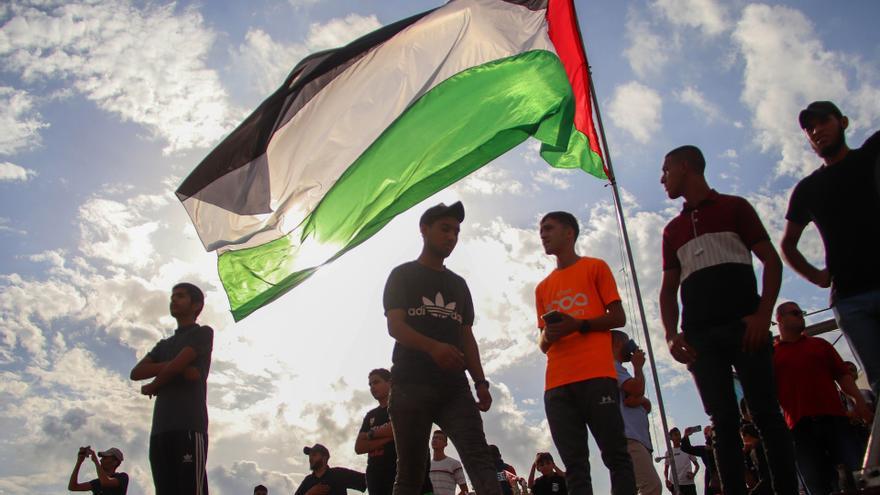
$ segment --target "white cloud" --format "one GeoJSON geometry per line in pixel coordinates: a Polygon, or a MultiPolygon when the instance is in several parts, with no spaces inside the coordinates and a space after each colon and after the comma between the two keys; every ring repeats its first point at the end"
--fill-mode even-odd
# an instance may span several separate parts
{"type": "Polygon", "coordinates": [[[145,220],[140,210],[119,202],[106,199],[96,198],[88,201],[80,207],[79,214],[82,241],[79,247],[82,252],[88,256],[113,262],[117,264],[138,267],[143,267],[152,261],[153,248],[151,237],[159,226],[157,222],[145,220]]]}
{"type": "Polygon", "coordinates": [[[703,93],[693,86],[688,86],[675,94],[678,100],[682,103],[692,108],[698,112],[710,123],[719,119],[722,113],[720,107],[707,99],[703,93]]]}
{"type": "Polygon", "coordinates": [[[9,182],[26,182],[38,174],[34,171],[20,166],[10,162],[0,162],[0,182],[8,181],[9,182]]]}
{"type": "Polygon", "coordinates": [[[259,29],[249,30],[243,43],[232,54],[237,71],[242,71],[247,74],[255,88],[261,94],[268,94],[278,88],[295,65],[307,55],[314,52],[343,45],[382,26],[375,15],[365,16],[350,14],[343,18],[335,18],[325,23],[312,23],[304,42],[286,44],[273,40],[270,35],[259,29]]]}
{"type": "Polygon", "coordinates": [[[470,175],[454,186],[455,190],[468,194],[492,195],[511,194],[520,194],[524,189],[522,183],[512,178],[510,172],[500,167],[494,167],[490,164],[483,167],[470,175]]]}
{"type": "Polygon", "coordinates": [[[671,35],[661,35],[654,30],[651,23],[639,17],[636,10],[630,9],[627,16],[626,29],[626,35],[629,45],[624,51],[624,55],[633,71],[641,78],[645,78],[658,75],[670,60],[670,54],[678,50],[679,45],[677,36],[671,35]]]}
{"type": "Polygon", "coordinates": [[[732,149],[726,149],[720,156],[720,157],[725,158],[734,159],[738,157],[738,154],[736,150],[732,149]]]}
{"type": "Polygon", "coordinates": [[[723,3],[716,0],[655,0],[653,7],[661,12],[670,23],[699,29],[704,34],[710,36],[718,35],[728,29],[729,24],[727,10],[723,3]]]}
{"type": "Polygon", "coordinates": [[[560,190],[565,190],[571,188],[571,181],[573,174],[582,173],[578,170],[566,169],[561,169],[552,167],[548,167],[532,173],[532,179],[537,183],[547,185],[560,190]]]}
{"type": "Polygon", "coordinates": [[[6,70],[16,72],[28,83],[49,80],[69,84],[100,108],[121,118],[144,126],[152,136],[167,141],[166,152],[209,146],[232,127],[232,112],[217,74],[205,65],[215,34],[204,26],[203,17],[193,8],[186,8],[177,13],[175,4],[157,6],[149,4],[141,9],[124,0],[98,3],[90,2],[68,3],[40,8],[18,5],[11,5],[11,17],[0,29],[0,57],[6,70]]]}
{"type": "MultiPolygon", "coordinates": [[[[0,155],[9,155],[38,146],[41,141],[39,130],[49,126],[44,122],[34,108],[34,99],[28,92],[5,86],[0,86],[0,155]]],[[[0,38],[0,47],[2,47],[2,38],[0,38]]]]}
{"type": "Polygon", "coordinates": [[[18,229],[10,226],[11,222],[10,218],[0,217],[0,232],[5,232],[18,235],[25,235],[28,233],[24,230],[18,229]]]}
{"type": "Polygon", "coordinates": [[[609,115],[616,126],[628,132],[637,141],[644,144],[650,140],[653,134],[660,129],[662,105],[662,99],[656,91],[636,81],[632,81],[616,87],[609,107],[609,115]]]}
{"type": "Polygon", "coordinates": [[[865,127],[880,119],[880,88],[869,72],[856,70],[857,66],[865,63],[856,58],[828,50],[824,47],[811,22],[803,13],[789,7],[755,4],[747,6],[732,36],[745,60],[744,87],[741,98],[753,112],[753,125],[757,134],[755,139],[764,152],[773,151],[782,154],[775,170],[777,175],[803,176],[821,162],[809,149],[797,122],[797,113],[809,102],[815,100],[834,100],[846,112],[847,107],[853,109],[851,125],[865,127]]]}

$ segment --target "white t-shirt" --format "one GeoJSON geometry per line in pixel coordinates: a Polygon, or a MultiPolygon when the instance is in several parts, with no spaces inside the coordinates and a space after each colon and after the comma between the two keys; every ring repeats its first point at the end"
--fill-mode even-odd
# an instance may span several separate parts
{"type": "MultiPolygon", "coordinates": [[[[673,450],[675,458],[675,465],[677,472],[677,477],[679,485],[691,485],[695,484],[693,476],[688,476],[688,474],[693,474],[693,463],[697,463],[697,459],[692,455],[687,454],[681,451],[680,448],[673,447],[673,450]]],[[[671,471],[667,477],[668,481],[672,481],[671,475],[671,471]]],[[[668,466],[669,460],[668,453],[665,461],[668,466]]]]}
{"type": "Polygon", "coordinates": [[[448,456],[443,459],[438,461],[432,459],[429,476],[433,487],[433,493],[436,495],[455,495],[458,491],[458,485],[466,483],[463,469],[461,463],[457,460],[448,456]]]}

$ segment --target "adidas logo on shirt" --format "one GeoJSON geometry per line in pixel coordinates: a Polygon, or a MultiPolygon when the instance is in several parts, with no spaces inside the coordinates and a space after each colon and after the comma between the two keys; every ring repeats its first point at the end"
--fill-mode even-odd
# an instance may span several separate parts
{"type": "Polygon", "coordinates": [[[423,296],[422,299],[423,305],[418,308],[409,308],[407,312],[409,316],[422,316],[429,315],[436,318],[443,319],[450,318],[462,324],[463,319],[461,315],[455,311],[457,303],[454,301],[446,303],[442,294],[438,292],[433,300],[423,296]]]}

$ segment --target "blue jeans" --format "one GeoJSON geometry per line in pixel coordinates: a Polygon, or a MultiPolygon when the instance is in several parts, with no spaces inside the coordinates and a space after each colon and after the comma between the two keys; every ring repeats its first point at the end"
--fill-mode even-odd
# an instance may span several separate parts
{"type": "Polygon", "coordinates": [[[872,390],[876,396],[880,387],[880,289],[844,298],[838,299],[834,305],[833,310],[838,325],[846,337],[857,358],[865,372],[872,390]]]}
{"type": "Polygon", "coordinates": [[[837,464],[844,464],[850,472],[859,469],[861,454],[859,450],[859,441],[855,436],[847,418],[840,416],[816,416],[801,418],[792,430],[796,449],[797,465],[809,495],[828,495],[837,490],[837,464]]]}
{"type": "Polygon", "coordinates": [[[773,349],[770,338],[762,349],[751,353],[743,352],[742,345],[745,326],[740,320],[724,324],[685,330],[685,339],[696,351],[697,359],[688,367],[693,375],[706,412],[711,418],[715,433],[714,451],[724,495],[743,495],[747,493],[744,472],[743,442],[740,435],[741,417],[734,389],[733,374],[734,367],[742,386],[746,401],[762,440],[771,474],[773,493],[780,495],[797,495],[798,487],[794,450],[791,435],[783,419],[777,399],[772,360],[773,349]]]}

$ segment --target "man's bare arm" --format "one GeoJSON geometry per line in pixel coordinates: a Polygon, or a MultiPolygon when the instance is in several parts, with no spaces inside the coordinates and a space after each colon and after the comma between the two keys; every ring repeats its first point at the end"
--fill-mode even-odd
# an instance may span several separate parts
{"type": "Polygon", "coordinates": [[[798,248],[798,243],[806,226],[790,221],[786,221],[783,235],[780,245],[782,256],[792,269],[804,278],[819,287],[826,288],[830,286],[830,275],[827,269],[819,269],[810,263],[798,248]]]}

